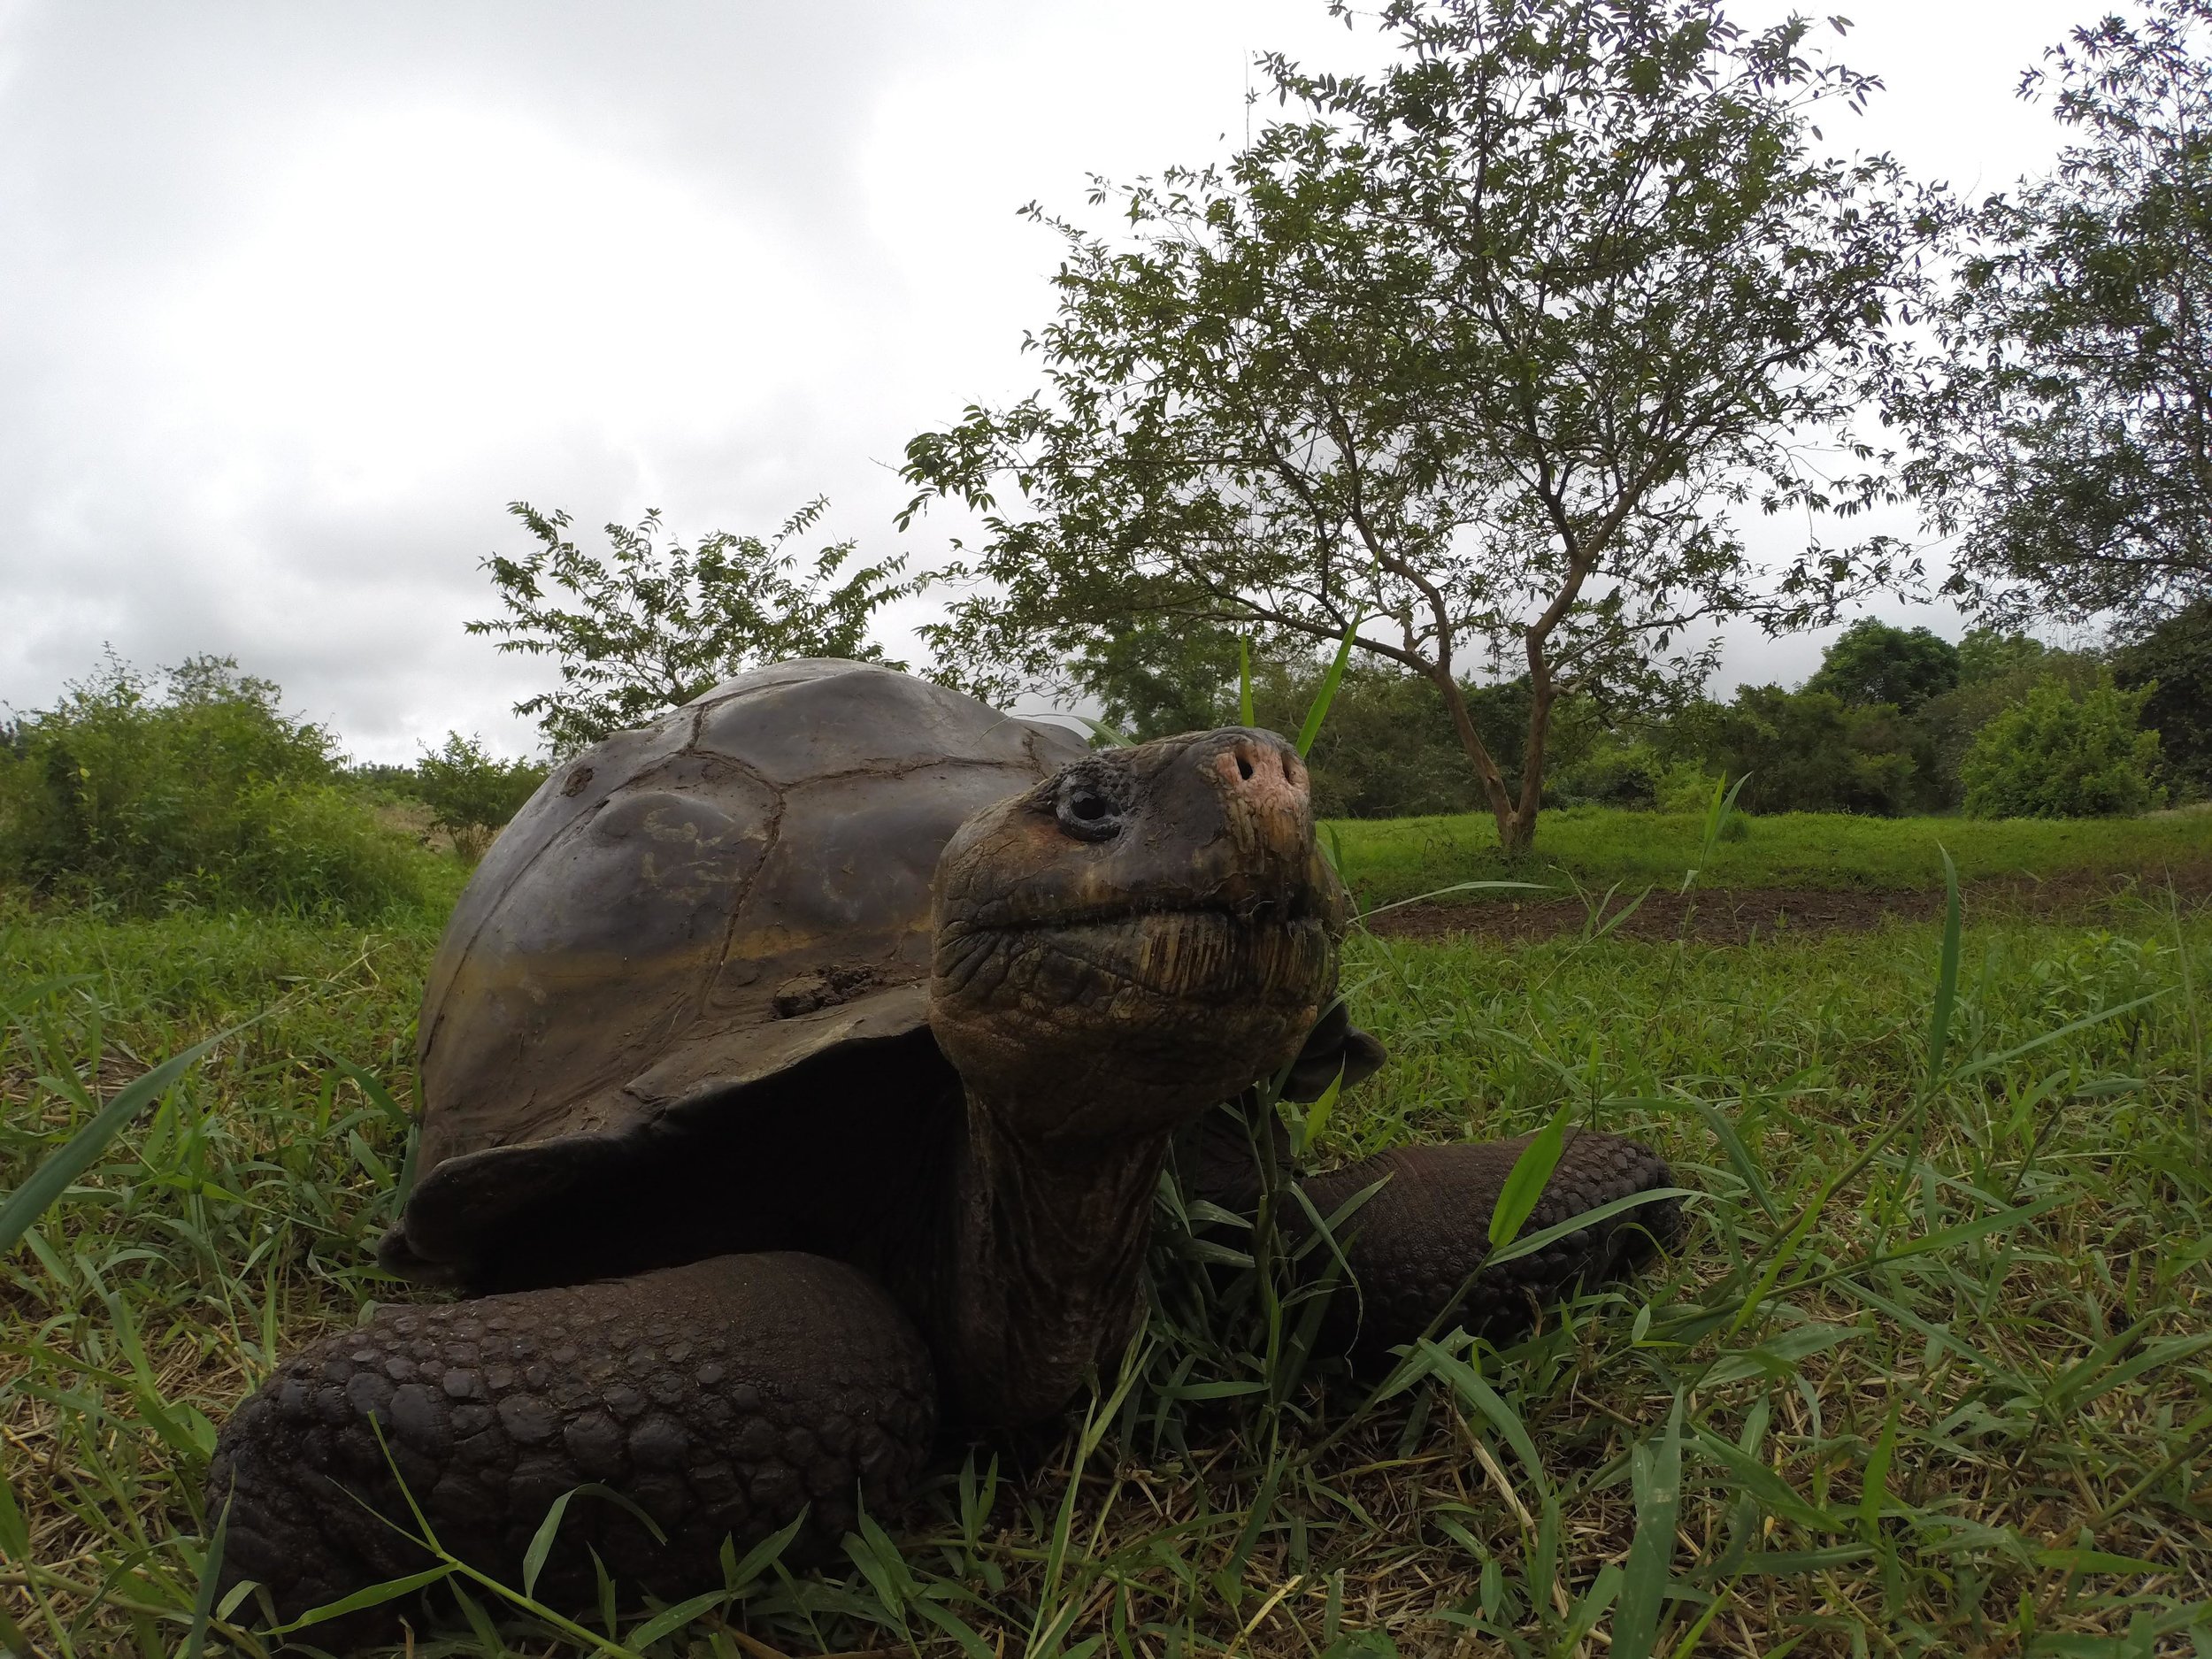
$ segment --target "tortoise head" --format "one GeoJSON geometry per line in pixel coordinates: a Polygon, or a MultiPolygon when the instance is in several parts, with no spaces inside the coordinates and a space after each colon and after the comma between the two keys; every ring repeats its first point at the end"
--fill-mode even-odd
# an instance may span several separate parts
{"type": "Polygon", "coordinates": [[[1306,770],[1294,750],[1274,734],[1239,727],[1094,753],[966,821],[943,850],[936,877],[930,1022],[940,1045],[966,1081],[1029,1139],[1078,1143],[1157,1132],[1288,1064],[1332,1001],[1348,901],[1316,844],[1306,770]]]}

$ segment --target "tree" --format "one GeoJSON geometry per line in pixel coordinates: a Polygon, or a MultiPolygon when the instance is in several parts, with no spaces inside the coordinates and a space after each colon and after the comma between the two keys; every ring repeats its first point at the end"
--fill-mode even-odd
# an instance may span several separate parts
{"type": "Polygon", "coordinates": [[[1136,741],[1216,727],[1234,718],[1237,703],[1237,642],[1220,630],[1202,626],[1178,627],[1156,621],[1141,623],[1085,640],[1071,667],[1077,687],[1099,700],[1107,722],[1136,741]]]}
{"type": "Polygon", "coordinates": [[[2114,15],[2077,30],[2021,81],[2023,97],[2051,96],[2055,117],[2076,135],[2048,176],[1989,200],[1971,219],[1975,247],[1938,319],[1945,369],[1897,407],[1915,434],[1911,475],[1936,529],[1960,536],[1953,588],[1989,614],[2016,619],[2039,609],[2080,618],[2109,610],[2153,618],[2212,590],[2212,63],[2205,55],[2212,0],[2146,0],[2132,20],[2114,15]]]}
{"type": "Polygon", "coordinates": [[[2034,667],[2050,655],[2050,649],[2030,635],[1985,627],[1968,628],[1958,647],[1959,685],[1965,688],[1996,680],[2034,667]]]}
{"type": "Polygon", "coordinates": [[[2196,602],[2124,643],[2114,652],[2113,667],[2119,686],[2146,694],[2140,717],[2143,726],[2157,730],[2169,776],[2194,797],[2212,796],[2212,598],[2196,602]]]}
{"type": "Polygon", "coordinates": [[[2001,713],[2022,703],[2041,683],[2056,682],[2076,695],[2096,687],[2105,671],[2102,663],[2092,654],[2048,647],[2028,635],[1977,627],[1967,632],[1959,646],[1960,674],[1957,687],[1930,697],[1915,713],[1926,750],[1926,805],[1934,810],[1954,810],[1964,804],[1964,763],[1983,729],[2001,713]]]}
{"type": "Polygon", "coordinates": [[[1868,617],[1850,626],[1825,649],[1821,668],[1808,681],[1806,689],[1830,693],[1849,706],[1886,704],[1909,716],[1930,698],[1955,687],[1960,679],[1960,649],[1922,626],[1905,630],[1868,617]]]}
{"type": "Polygon", "coordinates": [[[547,777],[547,767],[523,759],[502,760],[489,754],[480,738],[451,732],[437,749],[425,750],[414,771],[419,796],[432,810],[432,825],[447,831],[464,856],[479,858],[496,832],[511,818],[547,777]]]}
{"type": "Polygon", "coordinates": [[[484,561],[508,614],[465,625],[470,634],[500,636],[498,650],[553,656],[559,663],[561,687],[516,703],[517,714],[535,716],[556,759],[685,703],[749,664],[795,657],[834,657],[881,662],[881,648],[867,639],[869,625],[879,608],[916,590],[918,582],[900,580],[904,558],[862,567],[841,583],[834,581],[856,549],[850,540],[826,547],[804,567],[787,545],[812,527],[827,508],[819,497],[794,513],[770,540],[716,531],[688,549],[672,537],[663,546],[659,513],[650,511],[636,526],[608,524],[613,563],[579,549],[567,537],[570,518],[517,502],[509,508],[540,543],[521,560],[495,555],[484,561]],[[574,608],[564,609],[545,596],[549,585],[571,595],[574,608]]]}
{"type": "Polygon", "coordinates": [[[1810,55],[1802,19],[1750,34],[1724,20],[1713,0],[1394,0],[1382,13],[1402,50],[1372,79],[1310,74],[1279,56],[1261,60],[1279,102],[1295,107],[1224,166],[1093,190],[1129,227],[1112,242],[1032,209],[1064,240],[1056,319],[1033,338],[1048,388],[915,438],[906,451],[913,516],[935,497],[956,496],[985,514],[986,537],[956,567],[977,584],[930,635],[943,661],[979,687],[1053,676],[1094,641],[1129,626],[1217,628],[1309,651],[1354,631],[1360,649],[1420,673],[1436,687],[1509,851],[1532,841],[1554,707],[1575,690],[1661,668],[1701,679],[1706,659],[1680,647],[1694,624],[1747,613],[1778,629],[1813,624],[1903,559],[1886,538],[1814,546],[1770,583],[1730,527],[1732,509],[1848,513],[1886,495],[1892,473],[1853,426],[1865,399],[1892,387],[1905,349],[1895,325],[1919,287],[1918,256],[1942,214],[1886,157],[1838,161],[1811,151],[1819,110],[1860,103],[1874,82],[1810,55]],[[1479,672],[1529,681],[1523,764],[1511,782],[1478,730],[1460,686],[1479,672]]]}
{"type": "Polygon", "coordinates": [[[2159,760],[2160,733],[2138,728],[2147,691],[2122,691],[2108,680],[2081,693],[2053,681],[2034,687],[2024,702],[2002,710],[1985,726],[1964,760],[1965,808],[1970,816],[1986,818],[2064,818],[2133,814],[2157,803],[2160,795],[2151,781],[2159,760]]]}

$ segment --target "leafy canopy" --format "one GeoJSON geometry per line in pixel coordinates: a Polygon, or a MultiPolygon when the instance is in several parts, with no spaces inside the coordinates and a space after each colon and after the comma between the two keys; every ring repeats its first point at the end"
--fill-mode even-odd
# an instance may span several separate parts
{"type": "Polygon", "coordinates": [[[1776,629],[1809,624],[1898,566],[1901,549],[1882,537],[1809,545],[1778,580],[1766,580],[1731,526],[1732,509],[1847,516],[1891,491],[1890,469],[1853,425],[1864,399],[1891,386],[1906,349],[1894,326],[1919,290],[1918,255],[1941,213],[1884,157],[1838,160],[1814,153],[1812,118],[1825,104],[1858,105],[1873,82],[1809,54],[1804,20],[1752,33],[1728,23],[1712,0],[1399,0],[1382,13],[1401,50],[1373,78],[1310,73],[1279,56],[1261,60],[1275,99],[1288,111],[1225,165],[1093,191],[1125,225],[1110,238],[1031,208],[1064,242],[1056,318],[1030,340],[1047,384],[1035,395],[915,437],[906,453],[915,511],[947,495],[982,510],[987,533],[958,569],[978,583],[930,636],[942,661],[979,690],[1055,679],[1131,627],[1246,634],[1292,657],[1356,629],[1360,649],[1425,676],[1441,699],[1510,850],[1533,835],[1551,712],[1561,698],[1658,670],[1701,678],[1705,660],[1681,644],[1693,624],[1748,613],[1776,629]],[[1509,782],[1467,711],[1460,681],[1486,666],[1531,687],[1520,779],[1509,782]]]}
{"type": "Polygon", "coordinates": [[[1954,588],[1993,615],[2017,618],[2038,610],[2079,618],[2109,611],[2153,618],[2212,592],[2212,0],[2147,0],[2131,19],[2114,14],[2076,30],[2022,79],[2022,96],[2049,96],[2054,116],[2075,135],[2049,175],[1990,199],[1971,219],[1975,248],[1937,317],[1945,368],[1899,406],[1915,432],[1912,472],[1936,529],[1960,536],[1954,588]]]}
{"type": "Polygon", "coordinates": [[[903,557],[862,567],[839,580],[856,548],[849,540],[825,547],[807,564],[789,544],[813,526],[827,509],[819,497],[795,512],[769,540],[717,531],[688,549],[663,533],[658,511],[648,512],[637,526],[607,525],[611,560],[582,550],[566,536],[571,521],[565,512],[541,513],[525,502],[509,507],[539,543],[521,559],[495,555],[484,561],[507,614],[465,624],[470,634],[498,636],[498,650],[554,657],[559,666],[560,686],[516,703],[516,713],[536,717],[553,756],[559,758],[683,703],[748,665],[791,657],[826,657],[884,661],[867,632],[877,611],[916,588],[902,578],[903,557]]]}
{"type": "Polygon", "coordinates": [[[1886,704],[1909,715],[1930,698],[1956,687],[1961,677],[1960,649],[1923,626],[1906,630],[1869,617],[1851,625],[1826,649],[1821,667],[1808,683],[1808,689],[1829,693],[1848,706],[1886,704]]]}

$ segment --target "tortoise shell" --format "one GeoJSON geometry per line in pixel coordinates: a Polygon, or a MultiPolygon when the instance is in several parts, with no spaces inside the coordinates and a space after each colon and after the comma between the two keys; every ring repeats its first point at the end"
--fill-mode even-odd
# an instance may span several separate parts
{"type": "MultiPolygon", "coordinates": [[[[972,697],[880,665],[808,659],[735,676],[651,726],[618,733],[557,768],[493,845],[457,904],[426,985],[418,1033],[423,1108],[415,1187],[381,1253],[387,1266],[413,1278],[551,1282],[690,1251],[670,1240],[641,1253],[611,1234],[638,1228],[643,1202],[610,1207],[599,1199],[673,1164],[685,1144],[760,1112],[795,1110],[769,1085],[832,1055],[903,1044],[902,1064],[873,1068],[873,1088],[936,1086],[948,1070],[926,1034],[932,880],[941,850],[962,821],[1087,752],[1071,732],[1004,715],[972,697]],[[526,1233],[544,1260],[486,1272],[526,1233]]],[[[817,1089],[804,1110],[834,1118],[838,1100],[817,1089]]],[[[805,1184],[810,1171],[780,1170],[776,1180],[805,1184]]]]}

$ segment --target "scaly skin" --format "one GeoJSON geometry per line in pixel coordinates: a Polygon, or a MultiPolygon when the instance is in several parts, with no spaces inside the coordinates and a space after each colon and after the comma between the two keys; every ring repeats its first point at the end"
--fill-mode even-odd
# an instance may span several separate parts
{"type": "MultiPolygon", "coordinates": [[[[780,1253],[723,1257],[618,1281],[382,1311],[367,1325],[326,1339],[292,1357],[226,1425],[210,1476],[211,1511],[230,1499],[225,1573],[261,1581],[285,1618],[433,1562],[388,1521],[417,1531],[398,1486],[403,1479],[447,1550],[518,1587],[531,1537],[556,1499],[583,1482],[607,1484],[635,1502],[667,1535],[663,1546],[622,1506],[588,1497],[573,1501],[536,1592],[555,1607],[588,1602],[595,1581],[588,1545],[625,1586],[676,1596],[716,1580],[724,1538],[745,1546],[809,1511],[790,1559],[819,1556],[855,1525],[856,1500],[882,1513],[902,1494],[926,1454],[934,1428],[933,1373],[922,1340],[879,1288],[856,1270],[817,1256],[780,1253]]],[[[399,1609],[389,1607],[335,1632],[355,1641],[380,1634],[399,1609]]]]}
{"type": "MultiPolygon", "coordinates": [[[[1415,1340],[1473,1274],[1466,1297],[1444,1322],[1502,1341],[1525,1330],[1541,1307],[1586,1284],[1613,1277],[1658,1245],[1671,1244],[1683,1225],[1679,1200],[1657,1200],[1566,1235],[1542,1250],[1479,1271],[1498,1194],[1529,1138],[1483,1143],[1399,1148],[1305,1181],[1305,1190],[1324,1218],[1376,1180],[1386,1180],[1338,1230],[1357,1286],[1335,1292],[1327,1317],[1327,1336],[1371,1363],[1394,1346],[1415,1340]]],[[[1623,1197],[1674,1184],[1666,1163],[1635,1141],[1594,1132],[1571,1132],[1559,1162],[1522,1232],[1525,1237],[1623,1197]]]]}

